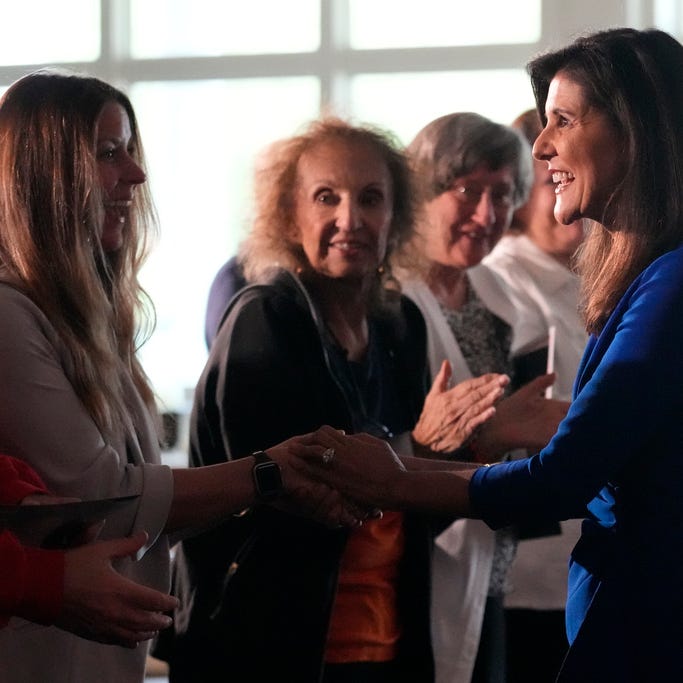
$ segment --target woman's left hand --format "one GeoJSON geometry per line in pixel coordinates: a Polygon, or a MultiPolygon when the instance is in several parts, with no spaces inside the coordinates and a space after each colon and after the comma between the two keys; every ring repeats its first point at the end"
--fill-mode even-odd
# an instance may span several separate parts
{"type": "Polygon", "coordinates": [[[429,449],[435,454],[452,452],[464,444],[479,426],[491,418],[496,412],[494,405],[502,396],[505,388],[510,379],[505,375],[491,373],[463,381],[452,388],[448,388],[452,370],[449,362],[444,360],[425,401],[419,420],[412,433],[413,438],[416,443],[429,449]]]}

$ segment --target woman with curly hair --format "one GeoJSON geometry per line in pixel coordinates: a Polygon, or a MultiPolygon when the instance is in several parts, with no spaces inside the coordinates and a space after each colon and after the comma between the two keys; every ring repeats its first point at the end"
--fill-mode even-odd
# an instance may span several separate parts
{"type": "MultiPolygon", "coordinates": [[[[367,432],[389,441],[403,454],[427,451],[432,443],[447,451],[458,447],[477,424],[488,418],[507,378],[491,374],[447,391],[448,371],[444,368],[423,411],[427,386],[424,324],[417,308],[396,291],[388,264],[390,255],[412,232],[414,213],[410,173],[402,153],[386,134],[333,118],[313,122],[302,134],[274,144],[257,172],[255,221],[240,257],[249,285],[228,306],[197,389],[191,420],[191,461],[194,466],[229,460],[283,439],[327,424],[350,433],[367,432]]],[[[179,554],[177,589],[182,601],[177,620],[177,640],[167,650],[171,681],[265,680],[318,681],[432,681],[433,673],[429,617],[429,558],[431,538],[426,520],[414,515],[386,514],[352,530],[331,530],[281,511],[263,509],[234,519],[213,532],[184,542],[179,554]]]]}

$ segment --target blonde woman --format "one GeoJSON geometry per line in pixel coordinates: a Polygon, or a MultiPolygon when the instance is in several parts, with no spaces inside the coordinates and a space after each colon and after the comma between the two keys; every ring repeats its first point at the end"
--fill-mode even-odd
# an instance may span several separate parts
{"type": "MultiPolygon", "coordinates": [[[[137,279],[147,243],[151,205],[147,191],[140,138],[133,109],[126,95],[97,79],[55,72],[38,72],[22,78],[9,88],[0,102],[0,445],[33,467],[54,495],[90,499],[138,495],[137,503],[108,518],[103,533],[107,539],[145,530],[149,538],[137,561],[126,557],[115,563],[116,570],[125,577],[162,592],[169,590],[169,533],[207,525],[263,499],[264,487],[283,504],[293,502],[287,494],[296,490],[301,508],[333,523],[355,521],[329,489],[307,484],[291,468],[288,445],[268,449],[269,460],[258,465],[253,457],[213,468],[174,471],[161,465],[153,392],[134,352],[140,343],[144,296],[137,279]]],[[[148,644],[129,649],[105,646],[57,629],[13,619],[0,633],[0,678],[5,682],[142,681],[148,644]]],[[[142,619],[127,640],[149,639],[149,625],[142,619]]]]}

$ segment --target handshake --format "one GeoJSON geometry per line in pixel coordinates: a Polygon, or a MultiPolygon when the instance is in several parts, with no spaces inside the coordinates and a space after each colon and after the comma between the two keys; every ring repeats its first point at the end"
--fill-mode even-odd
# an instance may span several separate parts
{"type": "Polygon", "coordinates": [[[465,515],[468,509],[467,483],[477,465],[405,456],[399,457],[388,441],[365,434],[347,435],[342,431],[324,425],[315,432],[292,438],[267,450],[267,455],[280,466],[283,492],[273,503],[279,509],[311,517],[329,526],[361,526],[365,520],[380,517],[383,509],[398,510],[412,508],[438,513],[465,515]]]}
{"type": "Polygon", "coordinates": [[[387,441],[365,434],[347,435],[342,431],[324,425],[315,432],[292,438],[267,450],[267,455],[279,465],[281,470],[283,494],[274,501],[274,505],[283,510],[309,516],[329,526],[360,526],[366,520],[379,517],[383,508],[397,507],[390,493],[399,487],[400,477],[407,470],[401,460],[387,441]]]}

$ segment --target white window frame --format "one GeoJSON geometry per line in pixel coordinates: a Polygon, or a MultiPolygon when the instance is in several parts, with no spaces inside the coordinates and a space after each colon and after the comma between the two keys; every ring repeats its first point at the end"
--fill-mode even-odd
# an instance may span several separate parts
{"type": "MultiPolygon", "coordinates": [[[[538,43],[507,45],[463,46],[395,49],[354,50],[348,46],[348,0],[320,0],[321,42],[318,51],[306,53],[146,59],[130,58],[128,34],[130,0],[92,0],[101,4],[101,55],[97,61],[56,65],[87,72],[122,87],[137,81],[193,80],[218,78],[222,79],[310,75],[317,77],[321,84],[321,110],[345,111],[348,107],[348,80],[356,74],[451,71],[458,69],[482,69],[523,68],[534,54],[567,42],[580,33],[593,29],[624,25],[642,29],[655,23],[656,4],[671,5],[679,27],[683,10],[670,0],[571,0],[543,0],[541,34],[538,43]]],[[[0,82],[6,85],[43,64],[0,65],[0,82]]]]}

